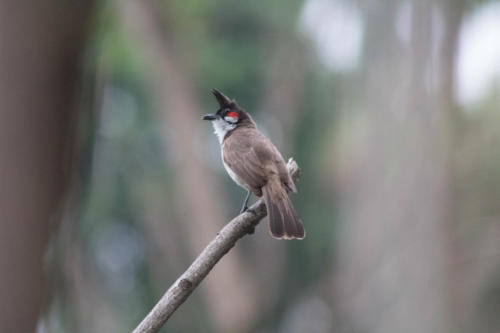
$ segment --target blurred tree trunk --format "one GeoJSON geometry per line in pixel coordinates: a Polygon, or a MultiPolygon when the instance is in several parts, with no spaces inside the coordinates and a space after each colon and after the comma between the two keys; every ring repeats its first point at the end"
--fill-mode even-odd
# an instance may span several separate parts
{"type": "Polygon", "coordinates": [[[50,234],[50,229],[58,220],[58,209],[69,169],[69,155],[73,100],[78,74],[78,62],[82,49],[92,2],[45,1],[40,3],[28,1],[3,1],[0,6],[0,186],[0,221],[1,225],[0,240],[0,332],[33,332],[47,293],[43,259],[50,234]]]}
{"type": "MultiPolygon", "coordinates": [[[[451,277],[448,270],[450,259],[453,255],[447,223],[452,216],[452,190],[450,180],[449,146],[451,119],[442,101],[449,107],[451,96],[452,69],[444,65],[453,64],[454,42],[446,48],[442,44],[456,39],[457,27],[450,29],[450,15],[444,15],[439,3],[427,0],[410,2],[409,15],[402,17],[404,3],[394,1],[365,3],[362,8],[366,19],[366,40],[361,87],[360,111],[354,118],[350,115],[344,119],[347,128],[338,145],[350,145],[339,157],[345,169],[340,171],[342,191],[343,223],[340,237],[338,298],[349,325],[359,332],[452,332],[449,282],[451,277]],[[405,29],[410,35],[408,41],[403,37],[405,29]],[[443,25],[446,29],[445,39],[441,36],[443,25]]],[[[456,11],[459,7],[446,9],[456,11]]]]}
{"type": "Polygon", "coordinates": [[[450,331],[455,332],[464,331],[466,314],[465,305],[466,301],[462,285],[465,269],[462,264],[463,253],[458,245],[457,231],[459,227],[457,181],[457,166],[454,159],[458,146],[458,135],[457,130],[458,124],[457,109],[455,103],[454,88],[455,77],[454,73],[456,62],[456,55],[458,48],[458,39],[465,7],[464,0],[442,0],[440,4],[444,23],[443,42],[441,43],[439,68],[441,68],[441,73],[439,89],[440,95],[439,108],[444,125],[442,129],[448,137],[447,144],[445,142],[447,170],[447,184],[449,191],[447,213],[443,227],[444,238],[443,243],[446,249],[445,265],[447,284],[446,295],[449,308],[450,331]]]}

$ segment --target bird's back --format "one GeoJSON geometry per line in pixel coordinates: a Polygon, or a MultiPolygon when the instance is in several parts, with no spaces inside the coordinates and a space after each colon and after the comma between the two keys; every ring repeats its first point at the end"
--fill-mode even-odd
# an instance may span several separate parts
{"type": "Polygon", "coordinates": [[[293,191],[296,191],[295,186],[288,172],[285,161],[279,151],[270,140],[255,128],[241,127],[228,134],[223,143],[223,156],[224,162],[230,166],[233,171],[246,181],[253,188],[260,188],[272,177],[278,176],[283,184],[293,191]]]}

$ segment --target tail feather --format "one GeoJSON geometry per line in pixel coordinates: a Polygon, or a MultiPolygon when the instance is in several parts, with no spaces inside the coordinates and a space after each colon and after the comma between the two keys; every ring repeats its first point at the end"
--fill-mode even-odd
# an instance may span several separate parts
{"type": "MultiPolygon", "coordinates": [[[[277,238],[281,238],[285,236],[285,232],[283,220],[283,216],[278,206],[274,202],[270,200],[266,200],[266,204],[268,213],[270,231],[273,236],[277,238]]],[[[265,198],[269,198],[269,196],[265,196],[265,198]]]]}
{"type": "Polygon", "coordinates": [[[291,239],[301,239],[305,237],[305,232],[302,224],[290,200],[286,191],[280,182],[271,182],[262,187],[263,194],[267,209],[269,220],[270,231],[272,236],[276,238],[291,239]]]}

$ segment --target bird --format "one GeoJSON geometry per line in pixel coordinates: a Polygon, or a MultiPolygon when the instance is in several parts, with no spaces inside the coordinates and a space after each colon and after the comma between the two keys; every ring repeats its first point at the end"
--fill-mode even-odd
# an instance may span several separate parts
{"type": "Polygon", "coordinates": [[[218,102],[219,107],[215,113],[204,115],[201,119],[211,121],[221,147],[222,162],[226,171],[235,183],[247,190],[247,194],[240,212],[242,213],[248,210],[248,201],[251,195],[264,198],[269,219],[269,230],[272,237],[279,239],[304,239],[305,231],[302,223],[297,214],[287,192],[297,192],[296,187],[280,152],[271,141],[262,133],[258,129],[250,114],[241,108],[237,103],[216,89],[211,90],[218,102]]]}

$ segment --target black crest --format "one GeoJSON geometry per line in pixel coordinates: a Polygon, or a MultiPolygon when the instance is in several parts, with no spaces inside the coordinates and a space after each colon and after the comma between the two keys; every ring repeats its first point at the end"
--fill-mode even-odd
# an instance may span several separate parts
{"type": "Polygon", "coordinates": [[[216,89],[212,89],[212,92],[216,98],[221,108],[228,107],[229,107],[235,104],[235,102],[216,89]]]}

